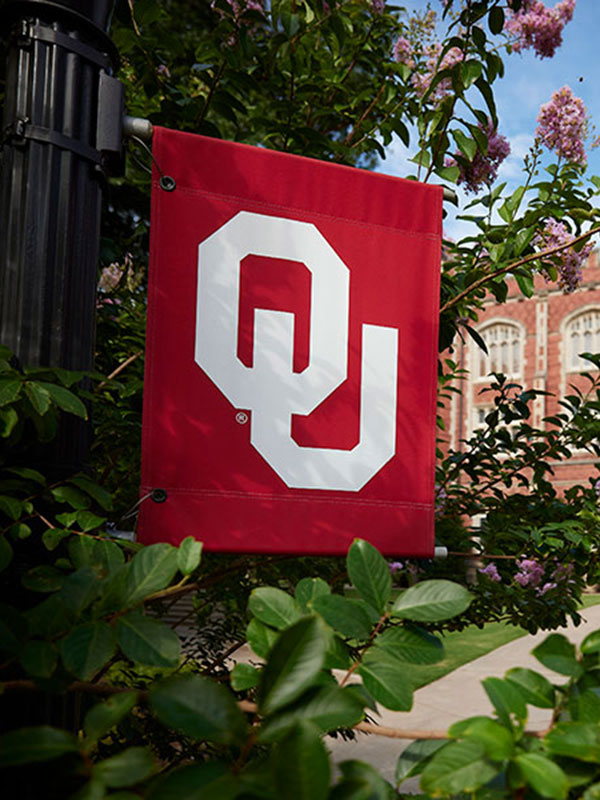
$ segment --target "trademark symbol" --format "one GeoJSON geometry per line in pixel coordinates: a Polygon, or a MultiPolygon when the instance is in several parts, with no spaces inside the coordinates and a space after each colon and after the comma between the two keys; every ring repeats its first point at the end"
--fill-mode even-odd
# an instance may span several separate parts
{"type": "Polygon", "coordinates": [[[237,413],[235,418],[238,423],[242,425],[247,423],[248,421],[248,416],[249,415],[244,412],[241,411],[237,413]]]}

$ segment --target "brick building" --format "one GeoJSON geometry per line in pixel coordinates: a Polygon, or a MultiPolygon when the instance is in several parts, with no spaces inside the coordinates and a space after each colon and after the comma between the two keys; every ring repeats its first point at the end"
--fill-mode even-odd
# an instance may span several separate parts
{"type": "MultiPolygon", "coordinates": [[[[502,372],[513,381],[523,386],[547,391],[553,395],[536,398],[533,406],[532,425],[542,427],[544,417],[555,414],[560,410],[559,399],[569,393],[569,385],[577,386],[585,392],[590,383],[581,377],[581,371],[590,371],[592,365],[579,357],[580,352],[600,353],[600,262],[598,253],[594,251],[583,270],[583,283],[573,294],[565,294],[553,283],[548,283],[540,276],[536,277],[534,297],[524,298],[514,280],[510,280],[507,302],[500,304],[490,297],[480,312],[476,329],[485,340],[488,348],[488,356],[472,340],[458,345],[453,357],[468,371],[468,379],[462,382],[462,392],[453,396],[446,410],[446,438],[452,449],[459,449],[460,440],[468,438],[482,423],[492,404],[490,393],[481,394],[481,389],[489,384],[489,372],[502,372]]],[[[568,461],[553,465],[555,472],[554,485],[559,491],[577,482],[587,483],[588,476],[596,473],[593,455],[585,451],[574,452],[568,461]]]]}

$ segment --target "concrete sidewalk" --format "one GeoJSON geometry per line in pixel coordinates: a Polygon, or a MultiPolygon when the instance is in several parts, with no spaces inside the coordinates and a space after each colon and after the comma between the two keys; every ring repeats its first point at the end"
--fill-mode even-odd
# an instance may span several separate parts
{"type": "MultiPolygon", "coordinates": [[[[412,712],[391,712],[383,709],[377,720],[381,725],[397,728],[425,730],[445,730],[456,721],[475,715],[491,715],[494,710],[481,685],[481,680],[490,676],[502,677],[508,668],[520,666],[534,669],[556,683],[566,682],[566,678],[546,669],[530,654],[532,649],[549,635],[552,631],[541,631],[534,635],[528,635],[507,644],[461,667],[444,677],[416,691],[412,712]]],[[[325,740],[335,762],[353,759],[365,761],[376,767],[387,780],[394,784],[394,774],[397,757],[410,742],[359,733],[354,743],[330,738],[325,740]]],[[[578,644],[592,631],[600,627],[600,604],[582,611],[584,621],[578,628],[571,624],[556,631],[565,635],[572,642],[578,644]]],[[[527,725],[529,729],[543,729],[548,726],[552,711],[528,706],[529,716],[527,725]]],[[[418,792],[418,777],[403,782],[402,791],[418,792]]]]}

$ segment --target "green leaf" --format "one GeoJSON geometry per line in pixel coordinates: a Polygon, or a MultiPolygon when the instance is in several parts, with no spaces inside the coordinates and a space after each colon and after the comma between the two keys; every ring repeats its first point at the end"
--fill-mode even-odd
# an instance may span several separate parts
{"type": "Polygon", "coordinates": [[[502,761],[511,758],[514,753],[515,746],[513,737],[506,727],[487,717],[478,716],[455,723],[449,728],[448,733],[452,738],[471,739],[478,742],[484,747],[486,756],[495,761],[502,761]]]}
{"type": "Polygon", "coordinates": [[[126,601],[128,605],[135,605],[150,595],[165,588],[171,581],[178,569],[177,558],[177,550],[169,544],[163,543],[146,546],[136,554],[130,563],[130,568],[127,583],[127,594],[126,601]]]}
{"type": "MultiPolygon", "coordinates": [[[[79,535],[71,538],[68,543],[68,549],[71,560],[76,568],[90,567],[102,573],[109,573],[124,564],[124,555],[121,547],[108,539],[79,535]]],[[[122,604],[125,604],[125,598],[123,593],[122,604]]],[[[129,574],[129,564],[127,571],[129,574]]]]}
{"type": "Polygon", "coordinates": [[[2,379],[0,382],[0,408],[16,401],[20,395],[23,384],[20,380],[12,379],[2,379]]]}
{"type": "Polygon", "coordinates": [[[460,151],[470,163],[474,159],[477,151],[477,146],[475,140],[469,137],[461,130],[457,129],[450,132],[456,143],[460,151]]]}
{"type": "Polygon", "coordinates": [[[542,708],[553,708],[555,701],[555,691],[553,686],[546,678],[532,670],[524,668],[517,667],[508,670],[505,675],[505,679],[517,686],[524,698],[526,703],[542,708]]]}
{"type": "Polygon", "coordinates": [[[89,680],[111,659],[115,652],[116,646],[114,630],[105,622],[98,621],[85,623],[74,628],[61,642],[60,649],[63,662],[67,670],[82,680],[89,680]]]}
{"type": "Polygon", "coordinates": [[[258,587],[252,591],[249,600],[249,608],[253,615],[264,623],[280,630],[286,628],[297,620],[300,616],[300,610],[294,598],[282,590],[272,587],[258,587]]]}
{"type": "Polygon", "coordinates": [[[231,800],[238,795],[238,784],[235,777],[228,770],[224,763],[212,761],[197,765],[188,765],[167,773],[165,777],[153,784],[147,800],[231,800]]]}
{"type": "Polygon", "coordinates": [[[569,788],[567,777],[560,767],[549,759],[538,753],[524,753],[517,756],[514,760],[527,784],[543,797],[552,798],[556,800],[564,800],[567,796],[569,788]]]}
{"type": "Polygon", "coordinates": [[[433,795],[446,794],[457,794],[463,792],[472,792],[484,785],[496,775],[499,769],[486,760],[483,746],[475,741],[452,742],[437,752],[423,771],[420,785],[423,791],[433,795]]]}
{"type": "Polygon", "coordinates": [[[392,787],[379,773],[374,767],[369,764],[355,760],[341,762],[339,767],[343,777],[342,782],[335,787],[330,796],[330,800],[392,800],[397,796],[392,787]]]}
{"type": "Polygon", "coordinates": [[[258,702],[260,710],[263,715],[272,713],[297,699],[310,685],[314,683],[323,666],[327,644],[325,636],[317,619],[312,616],[301,619],[281,634],[271,651],[268,662],[262,672],[258,693],[258,702]]]}
{"type": "Polygon", "coordinates": [[[71,535],[70,531],[57,528],[48,528],[42,535],[42,541],[47,550],[51,551],[55,550],[63,539],[71,535]]]}
{"type": "Polygon", "coordinates": [[[13,407],[7,407],[9,408],[0,409],[0,437],[5,438],[9,437],[19,421],[19,416],[13,407]]]}
{"type": "Polygon", "coordinates": [[[43,474],[34,469],[22,467],[13,467],[6,470],[8,472],[28,480],[34,481],[42,486],[46,484],[46,480],[43,474]]]}
{"type": "Polygon", "coordinates": [[[99,506],[105,510],[110,511],[113,509],[113,502],[111,494],[106,490],[95,482],[84,476],[78,476],[70,478],[69,482],[89,495],[97,502],[99,506]]]}
{"type": "Polygon", "coordinates": [[[70,609],[75,615],[79,615],[91,604],[98,594],[100,587],[100,583],[95,572],[91,568],[85,567],[77,570],[69,575],[65,580],[58,595],[61,599],[66,607],[70,609]]]}
{"type": "Polygon", "coordinates": [[[573,722],[562,722],[555,725],[553,729],[545,736],[544,743],[547,750],[552,754],[569,757],[586,762],[600,763],[600,728],[596,723],[573,722]]]}
{"type": "Polygon", "coordinates": [[[345,636],[363,640],[370,636],[373,626],[371,619],[367,611],[360,605],[358,601],[343,597],[339,595],[330,594],[320,596],[313,601],[313,609],[321,615],[327,624],[340,633],[345,636]]]}
{"type": "Polygon", "coordinates": [[[77,416],[83,419],[87,419],[87,411],[85,406],[81,400],[71,391],[59,385],[47,382],[41,381],[36,384],[46,391],[54,403],[62,410],[66,412],[77,416]]]}
{"type": "Polygon", "coordinates": [[[308,722],[300,722],[276,747],[273,756],[273,763],[277,796],[289,800],[326,800],[329,791],[330,769],[328,754],[316,728],[308,722]]]}
{"type": "Polygon", "coordinates": [[[600,800],[600,783],[595,783],[587,788],[581,797],[581,800],[600,800]]]}
{"type": "Polygon", "coordinates": [[[350,665],[350,653],[348,647],[340,637],[334,634],[329,640],[324,665],[325,669],[348,669],[350,665]]]}
{"type": "Polygon", "coordinates": [[[174,667],[178,665],[180,656],[180,641],[176,633],[164,623],[147,617],[140,611],[133,611],[117,619],[116,629],[119,647],[126,656],[135,662],[149,666],[166,667],[174,667]]]}
{"type": "Polygon", "coordinates": [[[262,725],[259,735],[259,740],[263,742],[272,742],[280,738],[300,720],[308,720],[322,732],[331,731],[341,727],[350,728],[363,718],[363,704],[355,692],[338,686],[314,687],[301,695],[298,701],[272,717],[262,725]]]}
{"type": "Polygon", "coordinates": [[[390,656],[404,663],[421,664],[435,664],[444,658],[444,651],[442,643],[437,637],[419,628],[400,628],[396,627],[387,630],[377,636],[373,643],[374,647],[383,650],[390,656]]]}
{"type": "Polygon", "coordinates": [[[249,664],[243,663],[237,663],[234,667],[230,674],[230,680],[232,688],[236,691],[243,691],[252,688],[258,684],[260,676],[260,671],[249,664]]]}
{"type": "Polygon", "coordinates": [[[94,741],[101,738],[122,720],[132,709],[135,705],[137,700],[137,691],[125,691],[111,696],[108,700],[96,704],[86,714],[83,727],[86,737],[90,740],[94,741]]]}
{"type": "Polygon", "coordinates": [[[103,526],[106,521],[106,517],[101,517],[88,510],[82,509],[77,511],[76,518],[78,525],[83,532],[89,532],[95,530],[100,527],[103,526]]]}
{"type": "Polygon", "coordinates": [[[58,654],[55,648],[50,642],[37,640],[30,640],[25,644],[20,657],[20,662],[27,673],[35,677],[42,678],[49,678],[55,670],[58,659],[58,654]]]}
{"type": "Polygon", "coordinates": [[[46,565],[41,565],[31,569],[23,575],[21,583],[24,587],[32,591],[45,593],[52,592],[59,590],[64,582],[65,576],[59,571],[53,567],[46,565]]]}
{"type": "Polygon", "coordinates": [[[8,516],[11,520],[15,521],[20,517],[23,512],[23,503],[16,498],[4,495],[0,495],[0,510],[8,516]]]}
{"type": "Polygon", "coordinates": [[[200,563],[202,551],[202,543],[190,536],[184,539],[179,546],[177,553],[177,563],[179,571],[185,576],[189,575],[197,569],[200,563]]]}
{"type": "Polygon", "coordinates": [[[573,693],[569,705],[572,720],[589,723],[600,723],[600,689],[597,687],[582,692],[581,694],[573,693]]]}
{"type": "Polygon", "coordinates": [[[408,778],[420,774],[435,752],[449,743],[443,740],[417,740],[410,743],[402,752],[397,762],[395,772],[395,778],[398,785],[408,778]]]}
{"type": "Polygon", "coordinates": [[[8,540],[5,535],[0,535],[0,572],[6,568],[10,563],[13,557],[13,550],[12,546],[8,540]]]}
{"type": "Polygon", "coordinates": [[[78,489],[67,485],[62,485],[49,490],[56,501],[69,504],[73,509],[85,509],[90,505],[90,501],[89,497],[78,489]]]}
{"type": "Polygon", "coordinates": [[[407,711],[411,709],[413,701],[412,687],[408,681],[405,672],[399,668],[398,660],[391,658],[382,651],[372,649],[367,651],[357,671],[362,677],[365,688],[371,693],[376,700],[390,710],[399,711],[407,711]]]}
{"type": "Polygon", "coordinates": [[[583,654],[590,654],[600,652],[600,630],[596,630],[587,635],[582,642],[580,646],[580,649],[583,654]]]}
{"type": "MultiPolygon", "coordinates": [[[[9,529],[9,533],[13,538],[22,540],[27,538],[31,535],[32,531],[31,527],[29,525],[22,523],[16,523],[9,529]]],[[[39,574],[35,571],[39,568],[35,568],[29,572],[31,572],[33,576],[39,574]]],[[[40,589],[37,591],[46,591],[46,589],[40,589]]],[[[44,572],[38,572],[41,576],[44,572]]],[[[50,566],[48,569],[52,569],[50,566]]],[[[47,573],[48,576],[50,573],[47,573]]]]}
{"type": "Polygon", "coordinates": [[[252,618],[246,629],[246,638],[253,651],[261,658],[266,659],[270,651],[279,635],[277,632],[265,625],[256,618],[252,618]]]}
{"type": "Polygon", "coordinates": [[[409,588],[398,597],[392,608],[392,615],[416,621],[427,622],[441,621],[458,615],[466,610],[473,600],[473,595],[461,585],[445,580],[428,580],[409,588]]]}
{"type": "Polygon", "coordinates": [[[495,5],[490,11],[488,18],[488,25],[491,33],[496,35],[502,32],[505,20],[503,8],[495,5]]]}
{"type": "Polygon", "coordinates": [[[72,626],[73,620],[72,615],[64,605],[57,595],[51,595],[42,602],[27,611],[23,615],[26,619],[30,635],[44,637],[53,637],[68,630],[72,626]]]}
{"type": "Polygon", "coordinates": [[[330,594],[331,590],[328,584],[322,578],[303,578],[297,584],[295,590],[295,597],[303,612],[310,613],[313,609],[313,603],[316,598],[321,596],[330,594]]]}
{"type": "Polygon", "coordinates": [[[482,680],[482,685],[494,707],[500,720],[508,727],[512,728],[512,715],[516,716],[517,720],[521,722],[525,720],[527,716],[527,712],[525,702],[520,691],[514,684],[509,681],[494,677],[490,677],[482,680]]]}
{"type": "Polygon", "coordinates": [[[30,401],[32,406],[36,413],[42,416],[47,412],[50,407],[51,402],[50,395],[46,389],[36,382],[26,381],[23,385],[27,396],[30,401]]]}
{"type": "Polygon", "coordinates": [[[380,615],[383,614],[391,596],[391,575],[388,563],[373,545],[362,539],[354,539],[347,556],[347,571],[352,583],[366,602],[378,611],[380,615]]]}
{"type": "Polygon", "coordinates": [[[133,785],[145,779],[154,771],[155,765],[154,757],[148,748],[142,747],[131,747],[116,755],[96,763],[91,774],[105,785],[114,788],[119,788],[133,785]]]}
{"type": "Polygon", "coordinates": [[[205,740],[229,745],[242,743],[246,737],[247,723],[233,696],[225,687],[199,675],[186,675],[171,678],[155,685],[150,691],[149,697],[151,708],[162,723],[175,730],[199,740],[205,740]]]}
{"type": "Polygon", "coordinates": [[[40,726],[36,727],[23,728],[0,736],[0,767],[12,766],[55,759],[65,754],[79,751],[79,744],[76,736],[66,731],[48,726],[40,726]]]}
{"type": "Polygon", "coordinates": [[[467,88],[471,86],[482,74],[483,68],[482,64],[474,59],[470,59],[461,63],[460,70],[464,87],[467,88]]]}
{"type": "Polygon", "coordinates": [[[554,633],[549,636],[531,652],[539,662],[550,669],[561,674],[574,677],[580,677],[583,672],[582,666],[577,662],[575,652],[575,646],[568,641],[562,634],[554,633]]]}

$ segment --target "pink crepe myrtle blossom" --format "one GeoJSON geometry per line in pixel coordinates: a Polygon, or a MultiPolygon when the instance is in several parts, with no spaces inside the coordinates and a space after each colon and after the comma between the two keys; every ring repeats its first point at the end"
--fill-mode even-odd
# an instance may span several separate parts
{"type": "Polygon", "coordinates": [[[403,562],[395,561],[393,562],[389,562],[388,564],[391,574],[393,575],[404,568],[404,566],[403,562]]]}
{"type": "Polygon", "coordinates": [[[512,45],[514,51],[519,52],[525,49],[533,49],[541,59],[553,57],[557,48],[562,44],[562,33],[565,26],[572,19],[576,0],[561,0],[552,8],[547,8],[541,0],[526,0],[522,5],[519,11],[512,13],[505,25],[505,30],[514,37],[512,45]]]}
{"type": "Polygon", "coordinates": [[[496,178],[499,167],[510,153],[511,149],[508,140],[502,135],[498,133],[490,122],[486,129],[480,122],[479,127],[485,132],[488,140],[488,147],[485,155],[477,150],[471,163],[465,166],[452,157],[445,158],[445,166],[454,166],[458,164],[459,170],[458,184],[464,184],[467,192],[476,193],[484,186],[490,186],[496,178]]]}
{"type": "Polygon", "coordinates": [[[109,292],[116,288],[124,274],[125,268],[116,262],[113,262],[102,270],[98,284],[98,289],[103,292],[109,292]]]}
{"type": "Polygon", "coordinates": [[[596,480],[594,484],[594,489],[598,498],[600,498],[600,478],[596,480]]]}
{"type": "MultiPolygon", "coordinates": [[[[558,284],[565,294],[572,293],[582,281],[582,265],[590,255],[594,245],[588,241],[577,253],[573,248],[565,248],[551,257],[559,272],[558,284]]],[[[566,244],[571,241],[572,235],[565,223],[550,218],[546,223],[544,229],[536,234],[532,244],[542,250],[547,250],[566,244]]],[[[546,280],[550,279],[547,272],[543,270],[546,280]]]]}
{"type": "Polygon", "coordinates": [[[393,46],[393,58],[398,63],[405,64],[414,69],[415,63],[412,54],[413,50],[409,41],[404,37],[399,37],[395,42],[393,46]]]}
{"type": "Polygon", "coordinates": [[[565,86],[554,92],[550,101],[542,106],[537,119],[538,125],[536,132],[536,139],[558,156],[570,162],[582,165],[586,164],[586,156],[584,142],[587,132],[587,115],[585,106],[581,98],[576,97],[569,86],[565,86]]]}
{"type": "MultiPolygon", "coordinates": [[[[428,55],[425,72],[414,74],[411,79],[413,85],[418,94],[422,97],[426,94],[436,74],[440,71],[453,67],[464,59],[464,52],[456,47],[450,48],[440,61],[440,55],[442,48],[441,43],[436,43],[427,48],[428,55]]],[[[449,94],[452,88],[451,78],[444,78],[437,85],[427,100],[436,105],[449,94]]]]}
{"type": "Polygon", "coordinates": [[[514,576],[514,580],[522,587],[530,586],[536,589],[540,584],[544,576],[544,566],[534,559],[521,559],[516,561],[519,572],[514,576]]]}
{"type": "Polygon", "coordinates": [[[372,0],[371,5],[374,14],[382,14],[385,8],[385,0],[372,0]]]}
{"type": "Polygon", "coordinates": [[[485,575],[490,579],[495,582],[501,582],[502,578],[498,572],[496,564],[493,562],[491,562],[484,568],[477,569],[479,573],[485,575]]]}
{"type": "Polygon", "coordinates": [[[557,584],[554,582],[547,582],[540,588],[536,592],[537,596],[542,596],[551,590],[557,588],[557,584]]]}

